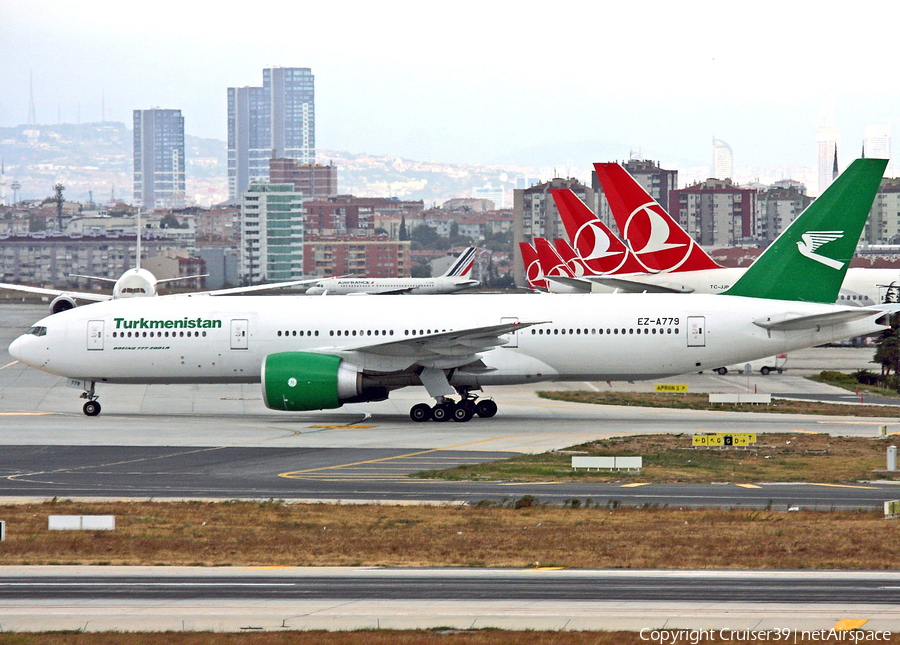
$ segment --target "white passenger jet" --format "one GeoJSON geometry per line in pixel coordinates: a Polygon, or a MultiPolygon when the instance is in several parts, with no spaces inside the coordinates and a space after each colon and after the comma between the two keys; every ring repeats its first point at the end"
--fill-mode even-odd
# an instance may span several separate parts
{"type": "Polygon", "coordinates": [[[336,408],[345,403],[383,400],[397,388],[422,384],[436,404],[419,403],[409,411],[413,421],[468,421],[472,416],[491,417],[498,411],[495,403],[472,394],[486,386],[555,381],[652,379],[742,362],[882,330],[878,318],[900,306],[847,307],[834,302],[887,165],[885,160],[859,159],[775,241],[725,295],[702,294],[530,295],[464,294],[449,298],[439,296],[342,298],[165,296],[153,299],[127,299],[94,304],[43,318],[10,345],[9,354],[32,367],[68,378],[71,384],[83,389],[84,411],[89,417],[100,413],[96,383],[261,383],[264,405],[285,412],[336,408]],[[808,253],[802,247],[809,238],[821,241],[808,253]]]}
{"type": "Polygon", "coordinates": [[[326,278],[318,280],[306,291],[306,295],[387,294],[411,293],[416,294],[437,294],[450,293],[476,286],[480,283],[469,278],[474,262],[476,247],[468,247],[443,275],[433,278],[358,278],[352,277],[326,278]]]}
{"type": "MultiPolygon", "coordinates": [[[[158,285],[204,277],[207,275],[192,275],[158,280],[153,273],[141,267],[141,236],[140,213],[138,213],[137,220],[136,251],[135,267],[126,271],[117,279],[95,276],[69,274],[70,277],[82,278],[110,283],[113,283],[112,293],[82,292],[71,290],[52,289],[0,282],[0,289],[16,291],[54,297],[50,304],[51,315],[72,309],[77,306],[76,300],[85,300],[91,302],[100,302],[124,298],[151,297],[158,296],[158,285]]],[[[229,295],[297,286],[308,284],[316,279],[304,279],[300,280],[199,292],[208,295],[229,295]]]]}

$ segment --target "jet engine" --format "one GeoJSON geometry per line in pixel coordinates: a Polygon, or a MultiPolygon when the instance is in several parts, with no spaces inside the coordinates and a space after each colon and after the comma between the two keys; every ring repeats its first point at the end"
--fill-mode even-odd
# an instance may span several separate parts
{"type": "Polygon", "coordinates": [[[268,355],[262,364],[261,377],[263,399],[267,408],[288,411],[305,411],[336,408],[345,403],[385,400],[389,394],[385,387],[366,385],[360,367],[348,363],[338,356],[305,352],[284,352],[268,355]]]}
{"type": "Polygon", "coordinates": [[[75,301],[70,297],[66,295],[59,295],[50,304],[50,308],[51,314],[55,314],[73,309],[76,307],[75,301]]]}

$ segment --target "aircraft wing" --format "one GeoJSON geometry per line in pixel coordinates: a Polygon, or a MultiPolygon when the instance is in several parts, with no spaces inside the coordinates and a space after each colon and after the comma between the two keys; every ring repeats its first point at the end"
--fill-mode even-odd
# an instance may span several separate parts
{"type": "Polygon", "coordinates": [[[413,290],[413,287],[404,287],[400,288],[388,288],[380,290],[368,290],[364,292],[359,292],[356,294],[347,294],[350,295],[394,295],[399,294],[408,293],[413,290]]]}
{"type": "Polygon", "coordinates": [[[626,278],[609,276],[588,276],[587,279],[592,281],[624,292],[637,293],[691,293],[695,289],[673,283],[656,283],[646,282],[635,277],[626,278]]]}
{"type": "Polygon", "coordinates": [[[813,328],[838,324],[866,318],[887,313],[892,313],[900,310],[900,305],[884,305],[875,307],[842,308],[825,313],[808,315],[787,313],[753,321],[756,326],[772,331],[789,331],[813,328]]]}
{"type": "Polygon", "coordinates": [[[76,299],[98,302],[112,299],[112,295],[108,294],[84,292],[79,292],[68,290],[63,290],[49,289],[19,285],[6,283],[0,283],[0,289],[3,289],[56,297],[63,295],[69,296],[76,299]]]}
{"type": "Polygon", "coordinates": [[[161,279],[157,280],[157,284],[163,284],[178,281],[191,280],[191,279],[207,277],[210,275],[208,274],[200,274],[196,275],[190,275],[177,277],[173,278],[161,279]]]}
{"type": "Polygon", "coordinates": [[[514,322],[406,337],[401,340],[394,340],[341,350],[337,352],[369,369],[388,371],[404,369],[414,365],[444,369],[456,368],[475,363],[481,358],[477,355],[503,345],[509,342],[505,335],[536,325],[543,324],[548,321],[514,322]]]}

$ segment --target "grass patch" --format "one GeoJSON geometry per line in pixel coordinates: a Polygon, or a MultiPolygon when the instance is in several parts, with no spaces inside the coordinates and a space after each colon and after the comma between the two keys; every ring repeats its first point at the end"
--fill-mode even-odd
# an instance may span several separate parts
{"type": "Polygon", "coordinates": [[[805,377],[809,380],[835,386],[853,392],[863,392],[888,397],[898,397],[898,392],[893,389],[880,386],[871,382],[882,377],[867,370],[862,370],[854,374],[847,374],[842,372],[826,370],[817,375],[805,377]]]}
{"type": "Polygon", "coordinates": [[[757,443],[749,449],[691,448],[691,435],[638,435],[597,440],[560,451],[520,456],[496,462],[461,466],[452,469],[424,471],[414,475],[423,478],[486,481],[581,481],[616,482],[626,480],[634,482],[698,483],[721,482],[751,483],[760,482],[794,482],[845,483],[898,476],[872,472],[886,467],[886,441],[873,438],[832,436],[827,434],[784,433],[757,434],[757,443]],[[644,468],[640,474],[571,470],[572,453],[587,456],[642,456],[644,468]]]}
{"type": "Polygon", "coordinates": [[[541,398],[565,401],[609,405],[743,412],[804,414],[838,416],[878,417],[883,418],[900,417],[900,407],[893,407],[870,405],[854,405],[834,404],[809,401],[791,401],[775,399],[768,405],[709,404],[708,394],[668,394],[629,392],[552,391],[551,391],[541,391],[537,393],[541,398]]]}
{"type": "Polygon", "coordinates": [[[64,502],[1,506],[0,518],[7,521],[7,539],[0,544],[0,564],[67,564],[253,566],[443,566],[528,567],[541,566],[641,568],[846,569],[897,569],[900,546],[900,524],[884,520],[881,512],[702,510],[611,508],[570,503],[568,507],[545,506],[532,500],[527,504],[445,507],[258,503],[64,502]],[[47,531],[47,516],[51,514],[115,514],[118,526],[115,532],[47,531]],[[137,519],[149,516],[156,518],[151,524],[137,519]]]}

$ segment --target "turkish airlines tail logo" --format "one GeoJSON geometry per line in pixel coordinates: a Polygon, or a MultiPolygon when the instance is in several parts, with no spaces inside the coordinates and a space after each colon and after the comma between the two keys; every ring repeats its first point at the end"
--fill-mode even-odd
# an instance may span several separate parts
{"type": "Polygon", "coordinates": [[[525,273],[525,278],[531,288],[546,289],[548,285],[546,279],[544,279],[542,269],[540,265],[537,253],[533,247],[526,242],[519,242],[525,273]]]}
{"type": "Polygon", "coordinates": [[[649,253],[653,253],[686,246],[686,242],[669,242],[669,240],[678,236],[670,227],[666,220],[656,209],[661,209],[655,201],[650,201],[636,209],[629,217],[626,224],[626,228],[630,227],[635,218],[645,217],[647,222],[640,222],[646,227],[649,222],[649,232],[641,249],[633,249],[633,252],[639,255],[649,253]]]}
{"type": "Polygon", "coordinates": [[[644,270],[674,272],[720,268],[677,223],[676,219],[670,216],[625,169],[616,163],[595,163],[594,167],[613,215],[621,233],[644,270]]]}
{"type": "MultiPolygon", "coordinates": [[[[572,246],[586,269],[598,275],[610,273],[631,273],[642,272],[646,270],[626,246],[570,189],[555,189],[551,191],[572,246]]],[[[569,261],[564,254],[560,251],[562,256],[569,261]]]]}
{"type": "Polygon", "coordinates": [[[801,241],[797,242],[797,246],[800,253],[806,257],[836,270],[840,270],[846,263],[836,260],[814,253],[818,248],[828,243],[844,237],[844,231],[812,231],[801,235],[801,241]]]}

